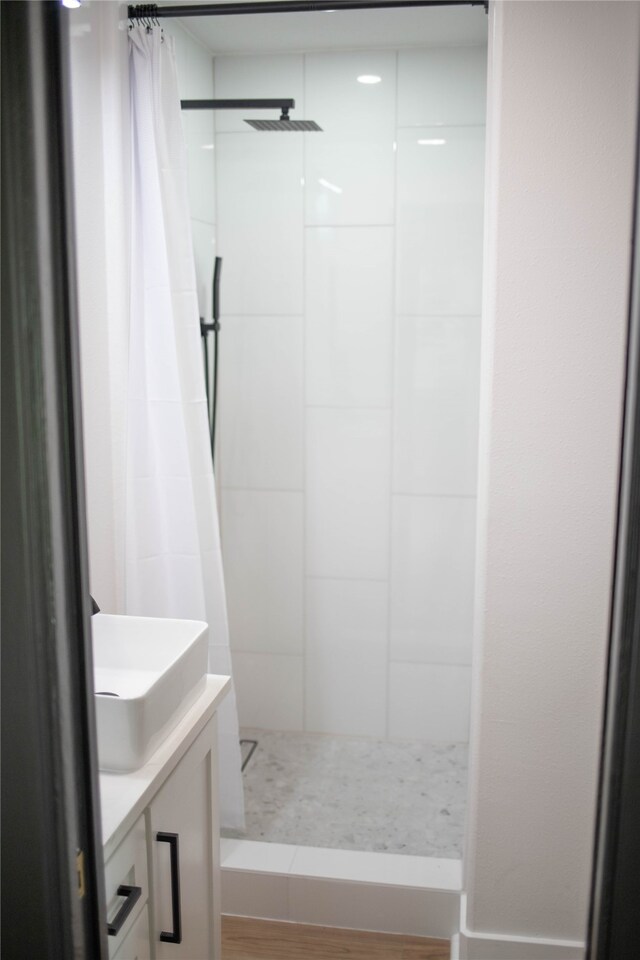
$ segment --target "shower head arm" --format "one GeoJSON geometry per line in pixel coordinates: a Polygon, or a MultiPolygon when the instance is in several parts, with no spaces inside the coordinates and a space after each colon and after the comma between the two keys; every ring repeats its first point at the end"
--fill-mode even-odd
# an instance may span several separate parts
{"type": "Polygon", "coordinates": [[[281,119],[288,119],[289,110],[295,108],[295,99],[253,99],[239,99],[181,100],[181,107],[185,110],[229,110],[280,109],[282,115],[281,119]]]}

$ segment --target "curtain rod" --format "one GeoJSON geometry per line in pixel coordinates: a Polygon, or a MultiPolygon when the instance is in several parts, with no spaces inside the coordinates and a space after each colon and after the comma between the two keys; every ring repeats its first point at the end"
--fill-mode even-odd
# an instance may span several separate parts
{"type": "Polygon", "coordinates": [[[482,6],[487,13],[489,0],[268,0],[261,2],[250,2],[213,3],[174,5],[140,4],[128,6],[128,15],[130,20],[152,20],[162,18],[177,18],[201,16],[211,16],[326,11],[336,12],[342,10],[415,7],[466,6],[482,6]]]}

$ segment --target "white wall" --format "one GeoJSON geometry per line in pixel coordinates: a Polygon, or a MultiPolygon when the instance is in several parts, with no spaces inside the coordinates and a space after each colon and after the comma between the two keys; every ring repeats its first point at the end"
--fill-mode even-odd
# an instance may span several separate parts
{"type": "MultiPolygon", "coordinates": [[[[73,137],[82,389],[90,576],[91,590],[104,613],[124,611],[124,524],[129,323],[130,137],[127,4],[87,0],[70,14],[73,137]]],[[[184,117],[194,215],[192,225],[201,309],[210,310],[215,214],[213,120],[211,112],[184,117]]],[[[183,97],[213,97],[213,66],[211,54],[176,23],[164,29],[175,38],[179,85],[183,97]]]]}
{"type": "Polygon", "coordinates": [[[486,270],[481,418],[477,611],[478,654],[475,661],[471,783],[465,865],[468,906],[460,956],[509,960],[581,956],[587,916],[612,566],[623,381],[638,80],[639,7],[634,2],[493,3],[490,16],[490,90],[486,270]],[[576,941],[574,947],[541,941],[576,941]]]}
{"type": "Polygon", "coordinates": [[[295,116],[317,120],[325,132],[305,135],[252,132],[242,119],[251,112],[216,114],[216,137],[219,254],[223,256],[221,359],[221,439],[222,527],[233,653],[241,723],[269,728],[459,741],[468,737],[472,616],[481,277],[486,48],[481,47],[215,58],[217,97],[295,97],[295,116]],[[379,75],[378,85],[357,83],[361,74],[379,75]]]}

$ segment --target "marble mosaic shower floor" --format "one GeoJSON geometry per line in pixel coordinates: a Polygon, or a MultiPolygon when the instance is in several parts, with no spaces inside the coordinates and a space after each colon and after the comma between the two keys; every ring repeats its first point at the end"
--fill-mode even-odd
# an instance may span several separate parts
{"type": "Polygon", "coordinates": [[[467,769],[467,744],[393,741],[242,729],[241,736],[259,742],[244,772],[246,830],[244,834],[226,834],[252,840],[313,846],[460,859],[464,824],[467,769]]]}

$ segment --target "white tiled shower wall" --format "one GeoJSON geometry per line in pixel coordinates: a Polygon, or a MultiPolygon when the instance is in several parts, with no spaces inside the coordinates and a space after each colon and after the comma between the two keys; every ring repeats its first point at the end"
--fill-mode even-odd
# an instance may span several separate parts
{"type": "Polygon", "coordinates": [[[215,119],[217,251],[223,257],[219,476],[223,543],[234,662],[241,724],[266,728],[461,741],[468,736],[472,617],[481,278],[486,47],[215,58],[216,97],[294,97],[297,117],[317,120],[323,134],[256,133],[242,122],[246,113],[217,112],[215,119]],[[367,86],[356,79],[363,74],[380,76],[381,82],[367,86]]]}

